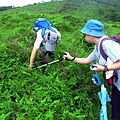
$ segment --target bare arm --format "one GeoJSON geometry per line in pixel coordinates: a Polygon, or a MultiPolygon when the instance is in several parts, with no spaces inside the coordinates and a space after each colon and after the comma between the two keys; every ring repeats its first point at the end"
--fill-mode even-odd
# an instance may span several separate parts
{"type": "MultiPolygon", "coordinates": [[[[75,58],[74,61],[74,62],[82,64],[88,64],[92,62],[93,62],[93,61],[86,58],[75,58]]],[[[66,53],[63,57],[64,59],[68,58],[67,59],[71,60],[75,57],[73,57],[67,52],[64,53],[66,53]]]]}
{"type": "Polygon", "coordinates": [[[107,66],[108,68],[108,70],[116,70],[120,69],[120,58],[119,60],[112,64],[107,66]]]}
{"type": "MultiPolygon", "coordinates": [[[[111,70],[116,70],[120,69],[120,60],[119,60],[114,63],[110,65],[107,65],[107,69],[110,71],[111,70]]],[[[90,69],[97,72],[102,71],[104,71],[105,67],[98,64],[95,64],[95,69],[90,69]]]]}
{"type": "Polygon", "coordinates": [[[33,48],[33,49],[31,53],[30,62],[30,66],[31,68],[33,64],[36,56],[36,53],[38,49],[34,47],[33,48]]]}
{"type": "Polygon", "coordinates": [[[76,58],[75,57],[74,62],[82,64],[88,64],[92,62],[94,62],[86,58],[76,58]]]}

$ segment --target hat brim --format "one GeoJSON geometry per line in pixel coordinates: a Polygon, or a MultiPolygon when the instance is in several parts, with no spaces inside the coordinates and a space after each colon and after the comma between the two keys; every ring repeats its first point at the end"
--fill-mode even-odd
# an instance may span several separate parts
{"type": "Polygon", "coordinates": [[[46,50],[49,51],[54,51],[55,49],[55,45],[50,44],[48,41],[47,41],[45,45],[46,50]]]}
{"type": "Polygon", "coordinates": [[[97,31],[99,30],[95,31],[97,30],[91,30],[85,27],[81,30],[82,33],[94,36],[99,37],[101,37],[105,35],[102,31],[97,31]]]}

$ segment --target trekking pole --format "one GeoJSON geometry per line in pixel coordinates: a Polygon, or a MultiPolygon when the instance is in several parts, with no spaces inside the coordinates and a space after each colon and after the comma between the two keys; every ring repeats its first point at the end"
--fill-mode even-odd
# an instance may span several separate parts
{"type": "Polygon", "coordinates": [[[47,63],[42,65],[35,68],[33,69],[36,69],[41,68],[54,63],[64,60],[64,58],[60,58],[60,59],[47,63]]]}

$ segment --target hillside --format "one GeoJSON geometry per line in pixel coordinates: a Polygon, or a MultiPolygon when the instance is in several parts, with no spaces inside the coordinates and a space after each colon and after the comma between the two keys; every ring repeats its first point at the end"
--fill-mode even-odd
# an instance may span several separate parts
{"type": "MultiPolygon", "coordinates": [[[[75,17],[77,15],[83,17],[84,15],[84,19],[86,17],[91,17],[96,15],[97,19],[99,18],[100,19],[101,17],[101,21],[103,18],[104,22],[106,20],[111,21],[111,20],[115,22],[119,22],[120,20],[120,2],[119,0],[83,0],[71,0],[57,1],[57,2],[53,0],[53,2],[43,3],[35,4],[31,6],[31,5],[26,6],[22,8],[24,11],[28,12],[28,8],[30,13],[36,11],[38,13],[37,11],[41,11],[41,13],[43,12],[49,14],[57,14],[57,13],[62,15],[65,14],[70,14],[71,16],[73,13],[75,17]],[[51,7],[54,5],[56,7],[51,7]],[[50,9],[51,8],[53,9],[50,9]]],[[[11,6],[9,6],[5,8],[8,9],[9,9],[13,7],[11,6]]],[[[19,8],[17,8],[17,10],[18,12],[19,8]]],[[[16,9],[16,8],[12,8],[14,9],[16,9]]],[[[2,7],[1,8],[2,10],[2,7]]]]}
{"type": "MultiPolygon", "coordinates": [[[[104,32],[110,36],[116,35],[120,35],[120,4],[119,0],[67,0],[63,1],[55,1],[46,3],[30,5],[18,8],[14,8],[0,12],[1,29],[0,32],[0,92],[1,95],[0,100],[0,120],[95,120],[99,119],[99,111],[101,105],[97,94],[101,89],[92,83],[91,78],[93,73],[89,69],[89,65],[82,65],[69,61],[62,61],[51,65],[47,65],[46,69],[43,72],[43,69],[29,70],[29,62],[30,56],[34,41],[33,38],[35,33],[33,30],[33,25],[36,19],[40,17],[48,19],[62,34],[62,38],[57,47],[55,53],[55,60],[59,59],[63,54],[63,52],[67,51],[71,53],[71,55],[79,57],[86,57],[93,49],[93,45],[86,42],[83,36],[80,32],[86,21],[90,19],[96,19],[100,20],[105,24],[105,28],[104,32]]],[[[39,54],[38,52],[34,67],[41,65],[40,62],[39,54]]],[[[110,111],[111,107],[108,102],[108,117],[111,117],[110,111]]],[[[107,89],[111,94],[111,86],[107,89]]],[[[54,60],[53,59],[48,59],[48,63],[54,60]]],[[[100,74],[101,79],[102,81],[101,72],[100,74]]]]}

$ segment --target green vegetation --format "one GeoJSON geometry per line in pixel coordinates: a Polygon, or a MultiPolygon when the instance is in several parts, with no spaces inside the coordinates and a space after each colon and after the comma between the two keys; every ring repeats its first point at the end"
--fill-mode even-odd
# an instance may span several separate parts
{"type": "MultiPolygon", "coordinates": [[[[105,28],[104,32],[110,36],[116,35],[120,34],[120,11],[119,7],[120,3],[119,0],[109,0],[109,2],[101,0],[84,0],[84,2],[81,0],[68,0],[64,1],[55,1],[47,3],[38,4],[30,5],[19,8],[13,8],[9,10],[3,11],[0,12],[1,29],[0,32],[0,98],[0,120],[99,120],[99,115],[100,107],[101,105],[97,93],[101,89],[92,83],[91,78],[93,72],[89,70],[89,65],[82,65],[72,62],[68,61],[64,61],[47,66],[44,72],[40,69],[29,71],[29,60],[34,41],[33,40],[34,34],[33,28],[33,24],[37,18],[42,17],[47,19],[61,32],[62,36],[61,40],[57,46],[55,53],[55,60],[59,59],[63,54],[63,52],[67,51],[71,53],[71,55],[79,57],[86,57],[93,49],[93,45],[88,43],[84,40],[83,36],[80,32],[80,30],[84,25],[88,19],[97,19],[105,24],[105,28]]],[[[37,56],[35,66],[40,66],[39,62],[40,60],[38,52],[37,56]]],[[[111,107],[109,102],[108,104],[108,115],[110,120],[111,112],[111,107]]],[[[107,89],[111,94],[111,86],[107,89]]],[[[49,62],[53,60],[49,60],[49,62]]]]}

